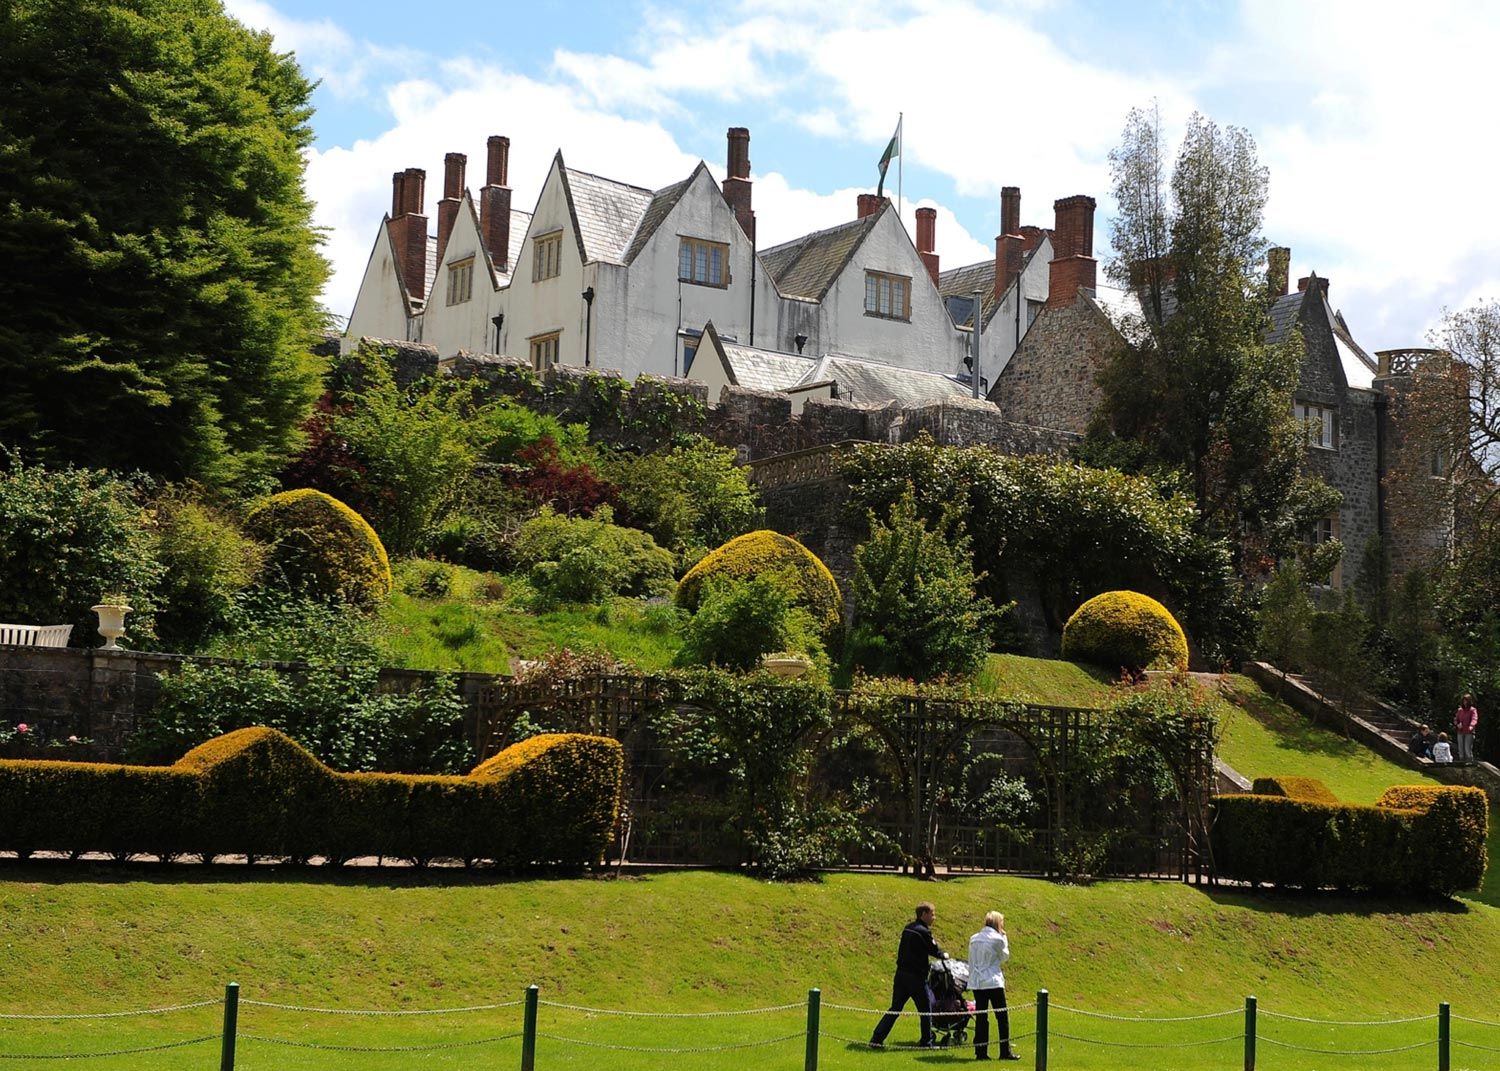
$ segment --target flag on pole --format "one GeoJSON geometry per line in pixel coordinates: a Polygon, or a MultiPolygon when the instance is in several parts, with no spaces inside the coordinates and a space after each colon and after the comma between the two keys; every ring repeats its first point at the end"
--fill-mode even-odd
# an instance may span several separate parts
{"type": "Polygon", "coordinates": [[[898,118],[898,123],[894,133],[883,153],[878,164],[880,177],[877,189],[877,196],[883,196],[883,184],[885,180],[889,165],[893,158],[901,156],[902,128],[902,119],[898,118]]]}

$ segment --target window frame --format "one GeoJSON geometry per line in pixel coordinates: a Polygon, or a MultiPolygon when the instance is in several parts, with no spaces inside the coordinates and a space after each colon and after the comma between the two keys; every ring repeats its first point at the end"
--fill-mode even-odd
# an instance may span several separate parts
{"type": "Polygon", "coordinates": [[[679,234],[678,265],[678,281],[685,284],[722,289],[726,289],[732,284],[732,274],[730,268],[730,248],[728,243],[686,235],[679,234]],[[713,279],[713,257],[716,253],[719,259],[719,281],[713,279]],[[700,262],[704,278],[698,278],[700,262]]]}
{"type": "Polygon", "coordinates": [[[561,273],[561,251],[563,230],[559,228],[533,237],[533,283],[540,282],[559,277],[561,273]]]}
{"type": "Polygon", "coordinates": [[[533,371],[541,372],[550,367],[557,367],[560,363],[560,337],[563,332],[559,329],[542,333],[528,337],[528,355],[533,371]],[[548,352],[547,348],[550,343],[550,360],[547,360],[548,352]]]}
{"type": "Polygon", "coordinates": [[[871,269],[865,269],[864,315],[872,317],[903,322],[911,322],[912,277],[871,269]],[[902,299],[902,308],[900,312],[880,310],[883,300],[887,308],[891,308],[893,304],[899,286],[902,299]],[[872,309],[872,287],[874,298],[874,306],[872,309]]]}
{"type": "Polygon", "coordinates": [[[1304,444],[1310,448],[1336,452],[1339,448],[1339,425],[1337,408],[1316,403],[1295,401],[1293,408],[1295,418],[1304,430],[1304,444]]]}
{"type": "Polygon", "coordinates": [[[476,257],[472,254],[464,258],[448,263],[447,271],[446,305],[451,306],[466,303],[472,300],[473,280],[473,271],[476,257]]]}

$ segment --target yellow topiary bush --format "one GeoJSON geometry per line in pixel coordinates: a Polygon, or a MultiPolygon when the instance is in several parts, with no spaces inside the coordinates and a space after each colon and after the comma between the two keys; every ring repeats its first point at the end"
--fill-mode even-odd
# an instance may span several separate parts
{"type": "Polygon", "coordinates": [[[842,621],[843,599],[835,578],[821,559],[796,540],[771,530],[759,530],[736,537],[705,556],[682,579],[675,594],[678,604],[691,612],[696,611],[708,578],[717,576],[747,579],[774,572],[788,571],[795,576],[799,591],[798,604],[809,610],[827,637],[835,633],[842,621]]]}
{"type": "Polygon", "coordinates": [[[297,489],[273,495],[255,508],[246,520],[249,532],[271,546],[268,572],[273,576],[279,573],[291,587],[319,597],[334,598],[372,610],[389,596],[393,582],[387,553],[378,535],[360,514],[335,498],[314,489],[297,489]]]}
{"type": "Polygon", "coordinates": [[[1277,796],[1306,801],[1333,804],[1340,802],[1337,796],[1319,779],[1299,776],[1281,776],[1277,777],[1258,778],[1253,782],[1252,793],[1260,795],[1277,796]]]}
{"type": "Polygon", "coordinates": [[[1062,639],[1062,655],[1067,659],[1138,670],[1150,668],[1186,669],[1188,661],[1186,637],[1176,619],[1162,604],[1147,596],[1132,591],[1112,591],[1100,594],[1082,604],[1065,624],[1062,639]]]}

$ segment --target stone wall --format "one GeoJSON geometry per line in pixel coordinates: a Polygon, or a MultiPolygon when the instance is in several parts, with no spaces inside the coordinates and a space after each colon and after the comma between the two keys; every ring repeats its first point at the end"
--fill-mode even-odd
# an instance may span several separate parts
{"type": "MultiPolygon", "coordinates": [[[[159,679],[187,665],[237,665],[231,660],[129,650],[0,646],[0,724],[27,723],[40,741],[65,742],[70,735],[91,741],[86,748],[70,748],[60,757],[118,762],[126,757],[126,747],[140,720],[151,711],[160,693],[159,679]]],[[[477,673],[446,673],[388,668],[380,670],[380,689],[384,692],[410,692],[441,676],[452,680],[467,708],[464,731],[477,748],[484,743],[476,739],[487,709],[497,702],[497,692],[507,678],[477,673]]],[[[299,663],[260,663],[295,676],[310,668],[299,663]]]]}
{"type": "Polygon", "coordinates": [[[1102,399],[1096,380],[1099,363],[1121,342],[1118,333],[1103,312],[1089,298],[1081,297],[1068,307],[1043,309],[1002,371],[988,396],[1006,419],[1022,423],[1058,429],[1078,435],[1084,434],[1102,399]]]}

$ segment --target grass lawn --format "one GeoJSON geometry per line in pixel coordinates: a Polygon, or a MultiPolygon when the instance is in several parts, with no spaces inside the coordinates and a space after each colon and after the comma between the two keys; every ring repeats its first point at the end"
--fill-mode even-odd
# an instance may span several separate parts
{"type": "Polygon", "coordinates": [[[976,685],[980,690],[993,694],[1028,699],[1041,704],[1065,706],[1094,707],[1103,705],[1107,702],[1114,679],[1101,668],[1071,662],[992,653],[987,658],[976,679],[976,685]]]}
{"type": "MultiPolygon", "coordinates": [[[[619,880],[486,881],[459,874],[389,870],[376,874],[11,865],[0,871],[0,1013],[113,1011],[213,999],[229,978],[241,982],[243,999],[328,1008],[411,1010],[516,1001],[533,981],[545,1000],[600,1009],[704,1012],[801,1003],[811,985],[823,989],[822,1067],[856,1069],[967,1061],[972,1053],[872,1053],[863,1047],[877,1015],[885,1001],[896,934],[918,898],[936,902],[938,940],[958,952],[989,908],[1004,909],[1015,953],[1006,975],[1012,1004],[1026,1003],[1044,986],[1053,1000],[1051,1062],[1053,1069],[1239,1068],[1239,1040],[1173,1050],[1105,1048],[1057,1035],[1135,1043],[1207,1042],[1240,1032],[1243,996],[1255,993],[1262,1009],[1261,1067],[1282,1071],[1328,1067],[1330,1059],[1275,1048],[1265,1037],[1312,1048],[1373,1049],[1429,1040],[1434,1023],[1336,1029],[1273,1019],[1272,1012],[1333,1019],[1394,1018],[1431,1013],[1446,998],[1459,1015],[1493,1019],[1489,998],[1500,986],[1500,910],[1481,904],[1248,895],[1165,883],[1103,883],[1084,889],[1013,878],[968,878],[928,884],[897,877],[835,875],[816,883],[771,885],[724,873],[670,873],[619,880]],[[1067,1008],[1135,1016],[1237,1012],[1217,1020],[1148,1025],[1092,1019],[1067,1008]]],[[[543,1005],[538,1068],[790,1068],[800,1066],[802,1010],[708,1019],[628,1018],[543,1005]],[[607,1051],[575,1043],[683,1048],[788,1036],[791,1040],[717,1056],[607,1051]]],[[[440,1016],[331,1016],[246,1005],[240,1011],[240,1070],[514,1067],[518,1040],[389,1056],[288,1047],[254,1037],[326,1045],[381,1047],[477,1042],[520,1029],[520,1008],[440,1016]]],[[[210,1007],[158,1016],[79,1022],[2,1021],[0,1056],[128,1048],[215,1033],[219,1012],[210,1007]]],[[[96,1062],[100,1067],[202,1068],[218,1058],[212,1043],[96,1062]]],[[[1431,1048],[1335,1065],[1394,1071],[1434,1066],[1431,1048]]],[[[1500,1030],[1457,1023],[1454,1037],[1500,1048],[1500,1030]]],[[[1464,1049],[1454,1049],[1454,1069],[1482,1067],[1464,1049]]],[[[1016,1035],[1032,1030],[1033,1012],[1013,1014],[1016,1035]]],[[[916,1026],[907,1019],[890,1040],[912,1041],[916,1026]]]]}
{"type": "Polygon", "coordinates": [[[534,614],[523,608],[507,579],[451,566],[452,591],[438,598],[414,593],[410,587],[394,592],[381,614],[381,644],[392,665],[408,668],[509,673],[510,658],[535,659],[563,646],[578,651],[605,651],[648,672],[670,666],[679,644],[675,613],[668,607],[648,607],[637,599],[613,598],[605,607],[571,606],[534,614]]]}

